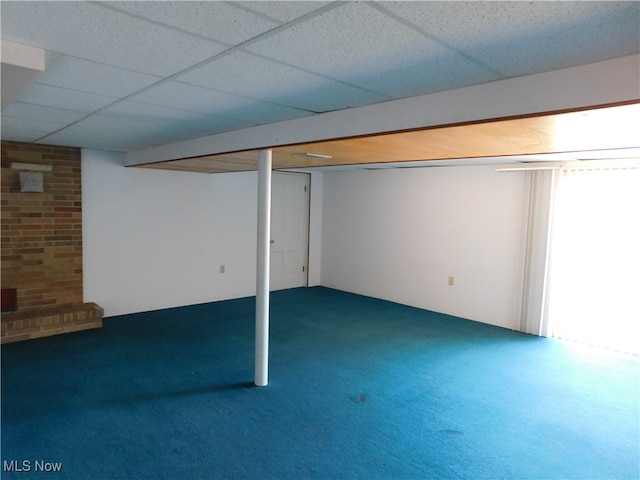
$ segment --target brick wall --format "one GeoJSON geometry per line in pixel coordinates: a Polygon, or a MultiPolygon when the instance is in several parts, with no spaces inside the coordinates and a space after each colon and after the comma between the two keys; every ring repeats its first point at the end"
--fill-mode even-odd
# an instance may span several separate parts
{"type": "Polygon", "coordinates": [[[17,288],[18,310],[77,304],[83,303],[82,246],[81,154],[78,148],[28,144],[2,141],[1,146],[1,213],[2,217],[1,276],[2,288],[17,288]],[[49,165],[53,171],[44,172],[44,193],[20,193],[19,171],[11,168],[13,162],[49,165]]]}

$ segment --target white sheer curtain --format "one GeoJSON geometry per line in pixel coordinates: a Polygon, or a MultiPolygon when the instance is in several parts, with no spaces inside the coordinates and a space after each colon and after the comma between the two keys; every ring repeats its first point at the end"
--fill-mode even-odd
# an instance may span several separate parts
{"type": "Polygon", "coordinates": [[[525,171],[526,182],[523,217],[523,229],[522,236],[523,240],[520,270],[520,283],[518,289],[514,329],[535,335],[549,336],[549,330],[547,321],[549,276],[549,252],[554,202],[554,194],[558,171],[551,169],[525,171]]]}
{"type": "Polygon", "coordinates": [[[548,322],[542,322],[550,327],[548,333],[552,336],[610,348],[629,353],[640,354],[640,169],[636,167],[563,169],[560,174],[555,197],[552,226],[553,232],[548,266],[552,269],[551,281],[546,284],[548,294],[543,309],[547,311],[548,322]]]}

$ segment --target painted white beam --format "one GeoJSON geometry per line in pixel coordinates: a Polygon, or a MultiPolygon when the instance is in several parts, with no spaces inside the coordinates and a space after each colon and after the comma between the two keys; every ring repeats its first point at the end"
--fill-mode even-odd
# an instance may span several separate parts
{"type": "Polygon", "coordinates": [[[255,385],[265,387],[268,383],[269,329],[270,246],[271,187],[272,167],[272,150],[260,150],[258,161],[258,218],[257,241],[257,278],[256,301],[255,338],[255,385]]]}
{"type": "Polygon", "coordinates": [[[5,110],[18,96],[23,89],[41,72],[45,70],[45,51],[41,49],[24,45],[6,40],[0,40],[2,89],[1,87],[1,110],[5,110]]]}
{"type": "Polygon", "coordinates": [[[474,86],[322,114],[204,137],[130,152],[124,155],[124,161],[127,166],[198,156],[281,146],[285,145],[403,130],[586,107],[638,100],[640,96],[640,54],[612,60],[538,74],[507,79],[474,86]]]}

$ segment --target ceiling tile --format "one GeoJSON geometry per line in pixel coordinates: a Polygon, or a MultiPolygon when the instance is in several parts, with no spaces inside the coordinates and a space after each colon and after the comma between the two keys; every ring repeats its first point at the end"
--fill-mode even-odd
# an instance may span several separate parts
{"type": "Polygon", "coordinates": [[[243,1],[235,4],[247,8],[273,19],[281,22],[286,23],[307,14],[324,6],[332,2],[316,1],[243,1]]]}
{"type": "Polygon", "coordinates": [[[123,100],[99,112],[105,115],[114,115],[126,117],[146,117],[154,119],[167,120],[190,120],[202,116],[202,115],[191,111],[159,105],[154,105],[131,100],[123,100]]]}
{"type": "Polygon", "coordinates": [[[153,132],[158,132],[174,126],[174,122],[170,120],[119,115],[94,114],[76,123],[74,126],[85,129],[90,129],[95,131],[114,132],[121,132],[123,133],[136,131],[143,135],[153,132]]]}
{"type": "Polygon", "coordinates": [[[248,100],[242,97],[201,87],[173,81],[168,81],[148,89],[141,93],[131,97],[131,100],[196,112],[206,114],[219,114],[219,112],[232,109],[237,105],[244,105],[248,100]]]}
{"type": "Polygon", "coordinates": [[[126,96],[159,81],[161,77],[153,76],[64,55],[56,54],[48,54],[46,70],[37,77],[36,81],[41,84],[60,87],[81,92],[91,93],[108,96],[119,97],[126,96]]]}
{"type": "Polygon", "coordinates": [[[31,119],[8,116],[3,113],[1,129],[2,139],[9,139],[17,141],[34,141],[59,129],[64,128],[67,124],[52,122],[48,122],[37,119],[31,119]]]}
{"type": "Polygon", "coordinates": [[[286,106],[317,112],[329,111],[334,109],[359,106],[378,102],[388,99],[388,97],[361,89],[254,55],[244,52],[234,52],[207,65],[180,76],[178,80],[260,100],[266,100],[286,106]]]}
{"type": "Polygon", "coordinates": [[[417,31],[364,3],[348,3],[294,27],[280,34],[267,38],[248,47],[249,51],[315,72],[347,83],[383,93],[394,98],[420,94],[494,80],[496,75],[428,38],[417,31]]]}
{"type": "Polygon", "coordinates": [[[10,139],[17,142],[33,142],[47,133],[37,129],[29,129],[28,127],[24,126],[9,127],[5,125],[3,119],[3,124],[1,130],[1,139],[10,139]]]}
{"type": "Polygon", "coordinates": [[[142,124],[139,118],[126,118],[114,115],[94,115],[80,122],[43,139],[43,143],[77,146],[81,145],[90,148],[95,148],[119,151],[133,150],[147,146],[153,146],[180,141],[202,136],[207,133],[201,129],[196,131],[180,122],[162,121],[146,119],[142,124]]]}
{"type": "Polygon", "coordinates": [[[292,119],[309,115],[310,113],[306,111],[243,97],[183,83],[168,81],[131,98],[137,102],[141,102],[209,115],[216,115],[232,119],[242,120],[248,124],[255,125],[292,119]]]}
{"type": "Polygon", "coordinates": [[[161,75],[170,75],[189,67],[224,50],[225,46],[150,22],[145,21],[89,2],[45,2],[35,2],[37,8],[30,2],[2,2],[2,16],[12,20],[1,23],[3,38],[65,54],[148,74],[161,75]]]}
{"type": "Polygon", "coordinates": [[[254,37],[277,26],[276,22],[234,7],[230,4],[213,1],[159,2],[119,1],[117,2],[101,2],[119,10],[124,11],[151,19],[157,22],[177,28],[181,30],[229,45],[235,45],[254,37]]]}
{"type": "Polygon", "coordinates": [[[220,113],[229,117],[247,121],[257,125],[284,121],[314,115],[313,113],[305,110],[296,109],[279,105],[256,100],[251,100],[247,99],[247,103],[243,106],[239,104],[232,109],[220,113]]]}
{"type": "Polygon", "coordinates": [[[132,120],[136,122],[151,122],[164,121],[171,122],[175,128],[185,131],[192,130],[194,136],[216,133],[233,129],[246,128],[257,124],[237,119],[232,119],[219,115],[207,113],[196,113],[182,109],[127,100],[109,107],[100,112],[101,116],[119,117],[127,122],[132,120]]]}
{"type": "Polygon", "coordinates": [[[120,152],[125,152],[142,148],[150,144],[147,139],[140,138],[133,132],[127,134],[108,132],[98,132],[91,130],[83,129],[75,126],[45,138],[44,143],[51,145],[56,145],[87,148],[120,152]]]}
{"type": "Polygon", "coordinates": [[[104,107],[116,101],[118,97],[113,97],[89,93],[81,92],[74,90],[37,83],[32,83],[26,87],[20,97],[20,101],[31,104],[66,109],[83,112],[90,112],[104,107]]]}
{"type": "Polygon", "coordinates": [[[76,121],[86,116],[86,112],[82,112],[71,110],[37,105],[33,105],[21,102],[15,102],[2,112],[4,122],[4,116],[12,117],[64,124],[68,124],[76,121]]]}
{"type": "Polygon", "coordinates": [[[477,59],[508,76],[527,74],[589,63],[615,57],[634,54],[640,50],[640,2],[589,2],[585,1],[569,2],[399,2],[381,2],[383,8],[406,19],[431,35],[477,59]]]}
{"type": "Polygon", "coordinates": [[[355,73],[356,76],[348,80],[352,84],[383,93],[393,99],[398,99],[480,84],[500,79],[497,74],[488,71],[470,62],[461,59],[457,56],[452,56],[442,53],[438,55],[434,54],[429,60],[410,62],[389,72],[382,72],[362,74],[355,73]]]}

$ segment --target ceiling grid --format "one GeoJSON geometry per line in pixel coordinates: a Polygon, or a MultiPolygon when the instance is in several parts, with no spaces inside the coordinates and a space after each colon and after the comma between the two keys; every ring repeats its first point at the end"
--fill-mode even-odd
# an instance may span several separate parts
{"type": "Polygon", "coordinates": [[[639,2],[466,2],[335,2],[317,1],[89,2],[1,1],[1,39],[46,51],[46,67],[2,113],[2,139],[91,148],[125,153],[202,137],[386,102],[639,54],[640,6],[639,2]]]}

